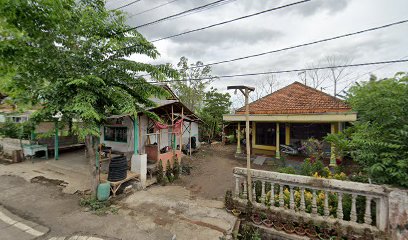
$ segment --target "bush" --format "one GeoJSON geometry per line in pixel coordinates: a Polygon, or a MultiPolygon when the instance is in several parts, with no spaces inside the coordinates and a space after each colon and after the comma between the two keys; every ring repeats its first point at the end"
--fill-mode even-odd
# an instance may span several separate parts
{"type": "Polygon", "coordinates": [[[290,166],[286,166],[288,167],[282,167],[277,170],[277,172],[289,174],[296,174],[296,170],[292,167],[290,166]]]}
{"type": "Polygon", "coordinates": [[[169,182],[172,183],[174,179],[173,176],[171,165],[169,160],[167,160],[166,169],[166,176],[169,182]]]}
{"type": "Polygon", "coordinates": [[[306,159],[305,159],[304,163],[301,164],[300,169],[300,174],[302,175],[309,176],[313,176],[316,172],[321,176],[325,175],[324,169],[324,165],[322,161],[320,160],[311,161],[311,160],[312,159],[308,158],[306,159]]]}
{"type": "Polygon", "coordinates": [[[227,190],[225,196],[224,200],[224,204],[226,208],[231,210],[232,208],[233,210],[234,206],[232,192],[231,190],[227,190]]]}
{"type": "Polygon", "coordinates": [[[178,179],[180,175],[180,165],[178,161],[177,156],[174,160],[173,168],[172,171],[173,169],[174,180],[178,179]]]}
{"type": "Polygon", "coordinates": [[[164,185],[165,185],[164,174],[162,160],[159,160],[159,162],[157,168],[157,173],[156,178],[158,183],[164,185]]]}
{"type": "Polygon", "coordinates": [[[88,207],[90,210],[98,215],[103,215],[108,213],[109,212],[116,214],[118,211],[118,209],[110,206],[111,205],[109,201],[100,201],[95,198],[81,198],[80,201],[80,206],[84,207],[88,207]]]}
{"type": "Polygon", "coordinates": [[[10,138],[14,138],[29,139],[29,138],[31,134],[31,126],[28,122],[20,123],[6,122],[1,124],[0,125],[0,136],[10,138]]]}

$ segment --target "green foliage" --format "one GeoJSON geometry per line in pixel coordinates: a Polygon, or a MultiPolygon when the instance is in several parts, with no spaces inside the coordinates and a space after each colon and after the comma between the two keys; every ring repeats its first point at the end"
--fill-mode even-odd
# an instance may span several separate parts
{"type": "Polygon", "coordinates": [[[177,81],[173,82],[172,86],[175,92],[180,99],[190,110],[195,111],[199,110],[202,107],[205,96],[205,90],[208,85],[214,78],[211,74],[211,66],[204,66],[203,62],[198,61],[194,64],[189,64],[187,58],[183,56],[177,65],[179,74],[182,81],[177,81]],[[204,79],[198,81],[197,79],[204,79]]]}
{"type": "Polygon", "coordinates": [[[199,113],[200,118],[203,120],[206,126],[203,130],[204,130],[202,135],[207,136],[212,140],[216,135],[220,135],[222,131],[223,115],[229,113],[229,109],[231,105],[230,97],[229,93],[225,93],[225,94],[217,92],[217,88],[212,88],[205,94],[204,105],[199,113]]]}
{"type": "Polygon", "coordinates": [[[354,126],[354,132],[351,136],[352,157],[359,163],[369,175],[374,182],[392,184],[408,187],[408,84],[408,75],[405,73],[399,73],[393,78],[378,80],[372,79],[361,84],[357,84],[350,89],[347,101],[351,104],[353,110],[358,112],[358,120],[354,126]]]}
{"type": "Polygon", "coordinates": [[[0,123],[0,136],[3,137],[14,138],[29,139],[30,135],[31,135],[32,127],[29,122],[19,123],[14,123],[8,121],[4,123],[0,123]]]}
{"type": "Polygon", "coordinates": [[[169,160],[167,160],[166,169],[166,173],[165,173],[168,180],[168,182],[172,183],[174,180],[172,168],[169,160]]]}
{"type": "Polygon", "coordinates": [[[289,174],[296,174],[296,170],[292,167],[290,166],[286,166],[288,167],[282,167],[277,169],[277,172],[289,174]]]}
{"type": "Polygon", "coordinates": [[[118,211],[118,209],[114,207],[112,207],[110,202],[108,201],[100,201],[95,198],[81,198],[80,201],[80,206],[89,208],[91,211],[98,215],[103,215],[108,213],[109,212],[116,214],[118,211]]]}
{"type": "Polygon", "coordinates": [[[159,54],[155,47],[135,30],[123,32],[128,28],[124,14],[120,11],[110,11],[105,8],[105,1],[73,0],[60,1],[46,0],[39,1],[21,0],[2,0],[0,6],[0,39],[0,91],[4,92],[17,104],[43,105],[33,120],[40,121],[49,119],[58,112],[62,113],[64,122],[80,119],[84,126],[78,129],[80,136],[99,135],[99,127],[105,120],[107,115],[124,113],[135,114],[155,105],[149,98],[153,96],[161,96],[166,93],[161,87],[147,83],[141,74],[148,73],[154,79],[161,80],[178,77],[178,73],[168,65],[155,65],[134,61],[127,58],[132,54],[143,55],[153,59],[157,58],[159,54]]]}
{"type": "Polygon", "coordinates": [[[301,164],[300,169],[300,174],[303,175],[308,176],[312,176],[317,172],[320,176],[324,175],[324,165],[322,161],[320,160],[316,160],[312,162],[310,158],[308,158],[301,164]]]}
{"type": "Polygon", "coordinates": [[[156,175],[157,183],[164,185],[165,185],[164,172],[162,161],[163,160],[159,160],[159,162],[157,168],[157,173],[156,175]]]}
{"type": "Polygon", "coordinates": [[[258,229],[255,227],[249,224],[243,224],[240,230],[239,234],[238,239],[243,240],[261,240],[260,234],[258,229]]]}
{"type": "Polygon", "coordinates": [[[225,207],[228,209],[233,209],[234,207],[233,197],[232,192],[231,190],[227,190],[225,194],[224,203],[225,207]]]}
{"type": "Polygon", "coordinates": [[[174,179],[174,180],[178,179],[180,175],[180,165],[178,160],[177,157],[174,159],[173,170],[172,168],[174,179]]]}

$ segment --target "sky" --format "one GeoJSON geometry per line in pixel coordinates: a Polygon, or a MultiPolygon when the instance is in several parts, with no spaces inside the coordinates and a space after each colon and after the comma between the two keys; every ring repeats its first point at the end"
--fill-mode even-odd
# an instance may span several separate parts
{"type": "MultiPolygon", "coordinates": [[[[188,57],[190,64],[200,60],[205,64],[287,47],[362,30],[408,19],[406,12],[408,5],[408,0],[314,0],[307,2],[190,34],[160,41],[154,43],[161,56],[156,59],[149,59],[143,56],[132,55],[130,59],[154,64],[169,63],[176,66],[181,56],[188,57]]],[[[408,22],[399,25],[350,37],[290,50],[213,66],[211,71],[214,76],[305,68],[309,66],[327,66],[327,58],[336,59],[337,64],[350,63],[360,63],[403,59],[408,59],[408,22]]],[[[184,16],[137,29],[149,40],[152,40],[239,17],[298,1],[297,0],[231,0],[220,6],[184,16]]],[[[127,23],[131,26],[137,26],[196,7],[210,3],[216,0],[178,0],[151,11],[136,15],[143,11],[171,1],[172,0],[142,0],[121,9],[128,15],[127,23]]],[[[295,81],[303,82],[306,74],[306,83],[311,85],[311,71],[304,73],[290,73],[280,74],[217,79],[209,85],[225,93],[227,85],[248,85],[256,88],[261,96],[267,94],[262,90],[267,78],[274,79],[274,91],[295,81]]],[[[345,69],[337,87],[337,93],[347,89],[353,82],[368,80],[370,72],[381,78],[392,77],[397,71],[408,71],[408,62],[391,64],[349,68],[345,69]]],[[[129,3],[135,0],[108,0],[106,4],[108,9],[113,9],[129,3]]],[[[333,81],[328,78],[318,88],[333,95],[333,81]]],[[[242,102],[242,96],[236,96],[231,92],[236,106],[242,102]]],[[[250,100],[255,100],[258,96],[252,95],[250,100]]],[[[323,76],[328,72],[319,72],[323,76]]]]}

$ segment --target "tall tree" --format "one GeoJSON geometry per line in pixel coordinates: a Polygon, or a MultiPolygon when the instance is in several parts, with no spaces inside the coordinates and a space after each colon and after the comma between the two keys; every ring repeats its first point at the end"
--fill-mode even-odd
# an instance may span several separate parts
{"type": "Polygon", "coordinates": [[[209,136],[209,139],[213,139],[216,135],[222,131],[223,114],[229,113],[229,109],[231,105],[230,97],[229,93],[225,93],[225,94],[218,92],[216,88],[211,88],[205,95],[204,105],[200,111],[199,114],[201,118],[204,122],[206,126],[202,130],[203,135],[209,136]]]}
{"type": "Polygon", "coordinates": [[[211,75],[211,66],[204,66],[203,62],[198,61],[194,64],[189,64],[187,58],[183,56],[177,65],[180,76],[181,81],[175,81],[172,86],[174,90],[180,99],[190,110],[194,111],[198,111],[202,107],[207,87],[212,80],[216,78],[211,75]]]}
{"type": "Polygon", "coordinates": [[[408,187],[408,87],[408,75],[405,73],[399,73],[395,77],[386,79],[378,80],[375,77],[371,76],[369,81],[360,84],[356,84],[350,88],[347,101],[350,103],[354,111],[358,112],[358,119],[355,125],[349,141],[352,148],[352,154],[354,158],[367,172],[375,182],[380,183],[394,184],[399,186],[408,187]]]}
{"type": "MultiPolygon", "coordinates": [[[[43,106],[36,114],[34,119],[39,120],[49,119],[58,112],[63,113],[63,121],[82,120],[83,127],[78,129],[80,136],[99,136],[100,127],[110,114],[119,113],[135,114],[155,104],[148,97],[165,94],[163,89],[147,83],[140,73],[148,73],[155,79],[176,78],[179,74],[168,65],[154,65],[128,60],[130,54],[140,54],[155,59],[159,54],[155,47],[135,30],[127,31],[124,14],[119,11],[110,11],[105,8],[105,2],[100,0],[0,0],[0,80],[1,90],[13,99],[43,106]]],[[[96,175],[95,164],[91,157],[91,174],[96,175]]]]}

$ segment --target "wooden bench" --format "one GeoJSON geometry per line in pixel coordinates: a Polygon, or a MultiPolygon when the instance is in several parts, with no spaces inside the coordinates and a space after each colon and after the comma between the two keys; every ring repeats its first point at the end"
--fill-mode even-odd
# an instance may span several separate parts
{"type": "Polygon", "coordinates": [[[101,174],[100,178],[101,180],[101,182],[109,182],[110,184],[110,188],[113,194],[113,197],[116,197],[116,193],[117,191],[123,183],[139,178],[139,174],[129,171],[127,171],[127,177],[124,179],[120,181],[111,182],[107,180],[108,176],[107,174],[101,174]]]}

